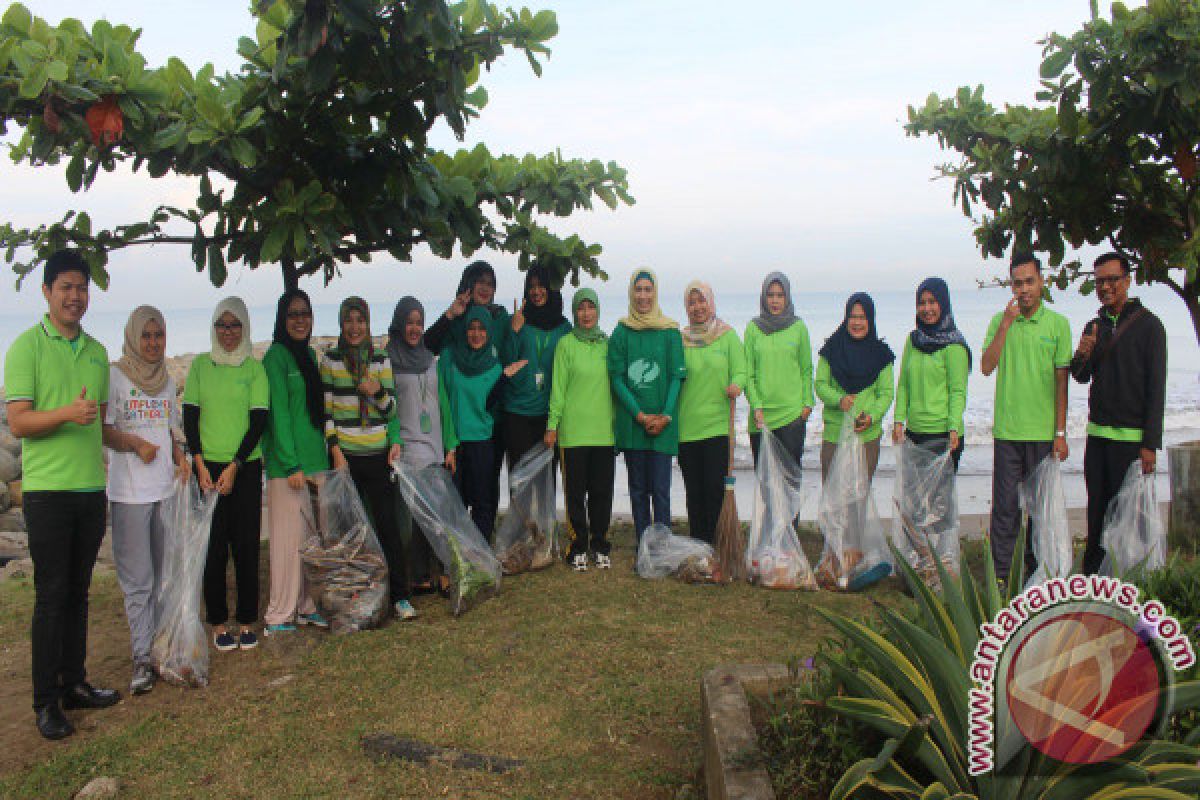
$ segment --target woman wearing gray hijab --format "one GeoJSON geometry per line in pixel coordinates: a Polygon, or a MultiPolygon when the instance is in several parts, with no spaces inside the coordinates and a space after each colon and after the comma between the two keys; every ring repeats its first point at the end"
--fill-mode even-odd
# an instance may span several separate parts
{"type": "Polygon", "coordinates": [[[749,430],[752,449],[757,461],[761,431],[765,427],[777,436],[799,465],[802,460],[807,422],[814,404],[812,352],[808,330],[804,322],[795,313],[788,279],[782,272],[772,272],[764,279],[760,296],[760,313],[747,326],[744,339],[746,366],[746,396],[750,406],[749,430]]]}
{"type": "MultiPolygon", "coordinates": [[[[396,305],[390,327],[387,351],[392,366],[396,401],[395,407],[403,447],[400,461],[410,466],[421,468],[442,463],[453,472],[455,468],[455,448],[458,444],[444,388],[439,382],[436,358],[425,343],[425,316],[422,304],[412,296],[405,296],[396,305]]],[[[412,586],[416,592],[431,591],[433,577],[437,572],[437,563],[426,537],[413,521],[409,540],[409,558],[412,586]]]]}

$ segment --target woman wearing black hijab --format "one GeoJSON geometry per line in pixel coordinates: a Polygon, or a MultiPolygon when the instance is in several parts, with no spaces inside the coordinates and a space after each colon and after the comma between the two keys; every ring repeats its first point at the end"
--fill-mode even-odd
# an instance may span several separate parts
{"type": "Polygon", "coordinates": [[[869,476],[873,476],[878,460],[883,417],[890,407],[894,396],[892,363],[896,359],[890,347],[878,337],[875,319],[875,306],[869,294],[860,292],[852,295],[846,303],[844,321],[820,349],[815,381],[815,392],[823,403],[824,434],[820,457],[823,477],[827,474],[840,438],[845,414],[850,413],[855,420],[854,428],[866,450],[869,476]]]}

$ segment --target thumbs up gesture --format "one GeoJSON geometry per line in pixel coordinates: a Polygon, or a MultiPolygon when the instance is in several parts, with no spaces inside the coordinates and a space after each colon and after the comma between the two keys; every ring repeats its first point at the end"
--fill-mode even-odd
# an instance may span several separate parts
{"type": "Polygon", "coordinates": [[[98,405],[96,401],[87,399],[87,388],[83,386],[79,395],[72,403],[66,406],[67,414],[67,421],[83,426],[91,425],[96,419],[98,411],[98,405]]]}

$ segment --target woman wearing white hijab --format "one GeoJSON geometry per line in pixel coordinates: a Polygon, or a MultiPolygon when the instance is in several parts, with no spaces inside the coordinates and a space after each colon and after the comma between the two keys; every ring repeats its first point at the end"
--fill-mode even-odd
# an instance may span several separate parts
{"type": "Polygon", "coordinates": [[[177,387],[165,367],[166,328],[162,313],[150,306],[140,306],[132,312],[126,325],[122,355],[110,371],[109,392],[103,428],[103,443],[111,450],[106,490],[111,504],[112,549],[130,631],[133,666],[130,692],[139,695],[152,689],[156,678],[151,662],[151,646],[158,619],[157,598],[161,581],[165,534],[159,512],[161,502],[171,494],[176,476],[186,481],[191,469],[182,447],[172,438],[172,427],[178,425],[177,387]]]}
{"type": "Polygon", "coordinates": [[[215,489],[222,495],[214,513],[203,583],[207,614],[217,650],[249,649],[257,646],[257,638],[251,627],[258,619],[260,533],[263,471],[260,440],[268,422],[269,381],[261,363],[252,356],[250,322],[246,306],[239,297],[223,299],[214,310],[211,352],[196,357],[188,373],[183,398],[184,430],[201,489],[215,489]],[[237,589],[237,617],[241,631],[236,640],[226,629],[227,613],[225,573],[230,554],[234,560],[237,589]]]}

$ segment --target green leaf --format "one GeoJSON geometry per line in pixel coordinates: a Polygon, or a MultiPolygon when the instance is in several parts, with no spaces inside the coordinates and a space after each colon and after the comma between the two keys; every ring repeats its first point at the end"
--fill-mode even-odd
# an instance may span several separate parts
{"type": "Polygon", "coordinates": [[[276,263],[282,255],[284,245],[290,233],[290,228],[285,225],[276,223],[267,234],[260,252],[260,262],[276,263]]]}
{"type": "Polygon", "coordinates": [[[66,169],[66,177],[69,188],[74,193],[79,191],[82,187],[85,164],[85,159],[83,153],[76,153],[70,160],[66,169]]]}
{"type": "Polygon", "coordinates": [[[1060,49],[1055,51],[1043,60],[1040,69],[1040,75],[1043,79],[1050,80],[1058,77],[1071,62],[1073,55],[1072,51],[1068,49],[1060,49]]]}
{"type": "Polygon", "coordinates": [[[231,139],[230,143],[231,151],[240,164],[248,168],[253,168],[256,164],[258,160],[258,154],[254,147],[246,139],[236,136],[231,139]]]}
{"type": "Polygon", "coordinates": [[[49,79],[58,82],[62,82],[67,80],[69,75],[67,65],[61,61],[55,60],[48,63],[47,70],[47,75],[49,79]]]}
{"type": "Polygon", "coordinates": [[[48,80],[47,65],[43,62],[38,62],[33,65],[20,84],[19,93],[23,99],[34,99],[40,96],[45,88],[48,80]]]}
{"type": "Polygon", "coordinates": [[[28,35],[33,21],[33,17],[30,11],[23,5],[19,3],[15,3],[7,9],[1,20],[3,24],[12,28],[18,33],[22,35],[28,35]]]}

